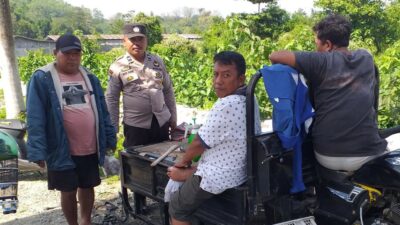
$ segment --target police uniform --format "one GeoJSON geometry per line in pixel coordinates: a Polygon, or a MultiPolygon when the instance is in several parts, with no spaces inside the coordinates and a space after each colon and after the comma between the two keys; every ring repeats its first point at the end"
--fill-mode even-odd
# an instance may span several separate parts
{"type": "Polygon", "coordinates": [[[158,126],[163,130],[167,129],[166,134],[168,139],[168,133],[169,123],[176,123],[176,104],[171,79],[161,58],[155,55],[146,52],[144,62],[142,63],[136,60],[128,53],[118,59],[110,66],[108,87],[106,93],[106,99],[112,122],[118,131],[119,119],[119,104],[120,94],[122,91],[124,133],[126,139],[128,135],[135,140],[129,144],[123,146],[127,147],[131,145],[146,144],[163,140],[143,140],[146,138],[136,136],[142,136],[143,132],[154,129],[158,126]],[[125,129],[133,128],[136,135],[133,135],[125,129]]]}

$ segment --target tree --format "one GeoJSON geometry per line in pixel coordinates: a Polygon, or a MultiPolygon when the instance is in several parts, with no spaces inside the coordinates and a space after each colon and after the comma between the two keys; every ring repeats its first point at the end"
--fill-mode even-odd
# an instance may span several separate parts
{"type": "Polygon", "coordinates": [[[24,105],[22,95],[20,78],[19,78],[14,50],[14,43],[12,33],[12,27],[9,0],[0,0],[0,61],[2,62],[1,71],[1,75],[4,91],[4,95],[6,107],[6,112],[7,118],[17,118],[18,114],[24,110],[24,105]]]}
{"type": "MultiPolygon", "coordinates": [[[[43,38],[47,36],[50,32],[51,28],[51,22],[54,17],[61,17],[65,16],[68,17],[65,12],[69,7],[65,7],[65,3],[61,0],[32,0],[27,3],[27,10],[22,12],[23,14],[19,16],[23,19],[31,23],[31,29],[35,32],[35,36],[29,38],[43,38]]],[[[19,4],[23,4],[25,2],[21,1],[23,2],[19,4]]],[[[18,26],[18,20],[16,26],[18,26]]]]}
{"type": "Polygon", "coordinates": [[[274,1],[272,0],[247,0],[253,3],[254,4],[258,4],[258,11],[259,13],[261,8],[260,7],[261,3],[266,3],[274,1]]]}
{"type": "Polygon", "coordinates": [[[98,9],[94,9],[92,10],[93,22],[93,32],[98,33],[104,33],[108,34],[109,32],[109,28],[106,20],[104,17],[103,13],[98,9]]]}
{"type": "Polygon", "coordinates": [[[62,0],[13,0],[10,5],[14,27],[14,34],[39,39],[43,38],[50,34],[60,34],[76,30],[80,30],[84,32],[85,35],[96,31],[99,24],[106,25],[108,24],[101,20],[101,16],[97,13],[92,16],[91,12],[88,8],[82,7],[75,7],[66,3],[62,0]],[[96,19],[92,17],[97,16],[96,19]]]}
{"type": "Polygon", "coordinates": [[[83,32],[83,34],[88,34],[92,33],[93,28],[92,23],[92,18],[90,10],[86,8],[74,7],[75,8],[65,10],[65,16],[58,16],[53,18],[50,24],[51,30],[48,32],[51,34],[58,34],[71,33],[75,31],[75,30],[79,30],[83,32]]]}
{"type": "Polygon", "coordinates": [[[131,10],[126,13],[118,13],[113,16],[109,21],[110,26],[110,30],[112,34],[121,34],[124,24],[128,23],[134,19],[135,11],[133,10],[131,10]]]}
{"type": "Polygon", "coordinates": [[[385,0],[348,0],[344,1],[328,0],[317,0],[314,5],[321,7],[325,14],[335,13],[350,17],[353,28],[355,34],[359,35],[359,38],[366,41],[370,38],[372,38],[378,52],[383,51],[389,44],[393,42],[392,37],[394,37],[393,28],[388,22],[388,16],[385,12],[385,0]]]}
{"type": "Polygon", "coordinates": [[[162,39],[162,33],[160,19],[154,16],[148,16],[141,12],[142,13],[138,13],[133,19],[132,22],[141,23],[145,24],[147,29],[148,45],[150,47],[151,47],[155,44],[160,43],[162,39]]]}
{"type": "Polygon", "coordinates": [[[194,55],[197,53],[197,42],[191,41],[179,36],[176,34],[171,34],[167,39],[163,39],[162,42],[153,46],[152,51],[156,52],[158,54],[171,57],[179,57],[183,56],[185,57],[189,56],[194,55]]]}
{"type": "Polygon", "coordinates": [[[279,38],[275,43],[276,43],[278,49],[282,49],[296,51],[311,51],[315,50],[314,34],[313,33],[309,25],[300,23],[296,26],[289,32],[282,34],[279,38]]]}
{"type": "Polygon", "coordinates": [[[279,7],[275,2],[267,3],[267,6],[260,13],[250,14],[241,14],[240,17],[241,18],[248,22],[251,31],[257,35],[262,38],[266,38],[277,39],[281,33],[289,31],[290,29],[288,22],[290,21],[290,17],[288,13],[284,10],[279,7]]]}
{"type": "Polygon", "coordinates": [[[118,13],[111,18],[110,18],[108,22],[109,22],[110,32],[113,34],[121,34],[122,32],[123,24],[124,26],[125,22],[123,18],[123,14],[122,13],[118,13]]]}
{"type": "Polygon", "coordinates": [[[392,37],[392,38],[394,42],[398,40],[400,37],[400,1],[397,0],[392,2],[386,7],[385,12],[387,16],[390,29],[391,27],[394,35],[392,37]]]}
{"type": "Polygon", "coordinates": [[[203,7],[197,10],[188,8],[183,8],[181,13],[179,10],[175,10],[172,14],[167,15],[160,18],[162,27],[163,29],[163,33],[171,34],[178,33],[191,33],[200,34],[208,29],[211,25],[217,21],[222,21],[223,19],[221,17],[213,15],[210,11],[206,11],[203,7]],[[192,13],[186,13],[190,11],[192,13]]]}

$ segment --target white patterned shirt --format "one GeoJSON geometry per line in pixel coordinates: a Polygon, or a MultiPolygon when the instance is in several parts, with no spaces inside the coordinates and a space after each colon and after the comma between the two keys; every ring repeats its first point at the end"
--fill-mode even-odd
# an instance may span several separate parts
{"type": "Polygon", "coordinates": [[[201,157],[195,174],[202,177],[200,187],[204,190],[211,193],[216,194],[222,193],[226,189],[238,186],[245,182],[247,178],[246,165],[246,109],[245,96],[237,95],[230,95],[226,97],[218,99],[209,113],[205,123],[200,129],[198,134],[202,141],[207,147],[201,157]]]}

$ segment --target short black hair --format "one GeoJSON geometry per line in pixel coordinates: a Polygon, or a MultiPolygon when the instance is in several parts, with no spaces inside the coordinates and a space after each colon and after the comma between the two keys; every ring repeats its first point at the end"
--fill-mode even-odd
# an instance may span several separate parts
{"type": "Polygon", "coordinates": [[[341,47],[346,47],[349,45],[350,35],[352,31],[351,22],[345,17],[337,14],[333,14],[326,17],[316,24],[314,25],[313,30],[316,34],[318,39],[324,42],[328,40],[334,45],[341,47]]]}
{"type": "Polygon", "coordinates": [[[232,64],[236,65],[238,75],[245,75],[246,71],[246,63],[244,57],[239,53],[232,51],[223,51],[214,55],[213,61],[214,63],[218,62],[223,64],[226,65],[232,65],[232,64]]]}

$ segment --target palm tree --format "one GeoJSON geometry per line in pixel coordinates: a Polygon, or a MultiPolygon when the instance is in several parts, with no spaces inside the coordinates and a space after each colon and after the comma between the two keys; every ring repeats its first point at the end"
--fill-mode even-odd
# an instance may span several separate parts
{"type": "Polygon", "coordinates": [[[25,110],[22,94],[21,84],[20,79],[18,72],[14,50],[13,30],[12,27],[9,0],[0,0],[0,63],[1,61],[0,69],[0,73],[2,81],[4,93],[4,97],[6,108],[6,112],[7,118],[16,118],[20,112],[25,110]]]}

